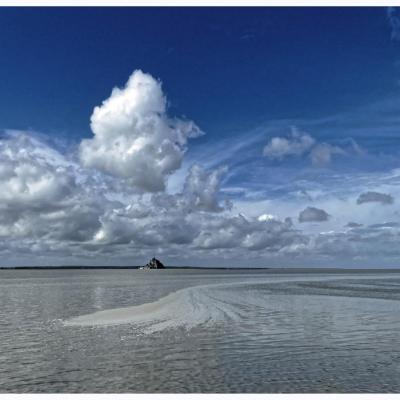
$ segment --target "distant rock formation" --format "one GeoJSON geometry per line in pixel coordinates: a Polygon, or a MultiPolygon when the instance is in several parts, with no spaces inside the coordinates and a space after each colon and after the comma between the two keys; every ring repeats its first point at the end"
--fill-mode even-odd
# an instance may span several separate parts
{"type": "Polygon", "coordinates": [[[150,260],[151,261],[144,266],[139,268],[142,269],[164,269],[165,267],[159,260],[154,257],[150,260]]]}

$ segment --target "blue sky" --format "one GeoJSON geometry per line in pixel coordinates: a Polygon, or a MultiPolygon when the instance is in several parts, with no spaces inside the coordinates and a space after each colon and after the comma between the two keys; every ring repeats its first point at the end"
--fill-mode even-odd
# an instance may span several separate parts
{"type": "Polygon", "coordinates": [[[188,115],[211,134],[229,134],[233,127],[252,127],[264,120],[288,118],[321,118],[344,112],[398,95],[398,59],[399,43],[391,38],[391,29],[385,8],[219,8],[215,9],[145,8],[46,8],[2,8],[0,15],[1,92],[0,117],[5,125],[21,129],[31,128],[46,132],[63,131],[71,135],[89,135],[88,122],[93,107],[106,97],[113,86],[123,85],[133,70],[139,68],[161,79],[169,99],[172,113],[188,115]]]}
{"type": "Polygon", "coordinates": [[[0,197],[0,235],[4,235],[3,258],[10,264],[50,264],[77,263],[140,263],[155,251],[170,264],[245,265],[250,260],[254,266],[400,266],[400,253],[392,249],[400,244],[400,217],[398,212],[400,136],[400,21],[397,9],[369,8],[44,8],[0,8],[0,127],[3,131],[1,140],[0,175],[4,191],[11,194],[0,197]],[[158,169],[148,163],[149,157],[159,157],[158,169]],[[169,240],[158,238],[164,229],[169,240]],[[369,243],[378,246],[372,254],[369,243]],[[350,221],[360,226],[347,226],[350,221]]]}

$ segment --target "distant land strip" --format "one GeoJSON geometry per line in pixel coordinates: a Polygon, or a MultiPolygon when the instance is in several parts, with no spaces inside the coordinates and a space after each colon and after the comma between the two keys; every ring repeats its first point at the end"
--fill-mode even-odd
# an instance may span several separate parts
{"type": "MultiPolygon", "coordinates": [[[[400,268],[357,268],[335,267],[337,268],[311,267],[307,268],[301,267],[219,267],[187,266],[166,266],[164,270],[213,270],[250,271],[254,270],[261,271],[267,271],[270,273],[346,273],[380,273],[384,272],[389,273],[400,273],[400,268]]],[[[68,266],[1,266],[0,270],[95,270],[99,269],[108,270],[117,270],[121,269],[126,270],[139,270],[140,266],[83,266],[72,265],[68,266]]],[[[163,269],[149,269],[143,271],[163,271],[163,269]]]]}

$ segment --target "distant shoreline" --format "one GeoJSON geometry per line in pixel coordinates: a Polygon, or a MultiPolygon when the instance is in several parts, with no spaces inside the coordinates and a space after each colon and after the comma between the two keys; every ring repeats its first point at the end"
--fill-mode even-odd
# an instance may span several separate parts
{"type": "MultiPolygon", "coordinates": [[[[400,268],[354,268],[338,267],[334,268],[330,267],[268,267],[207,267],[185,266],[168,266],[164,269],[157,269],[154,271],[177,270],[211,270],[216,271],[220,270],[241,271],[267,271],[273,273],[324,273],[355,273],[366,272],[370,273],[379,272],[383,272],[400,273],[400,268]]],[[[0,270],[42,270],[40,271],[47,270],[139,270],[140,266],[12,266],[8,267],[0,267],[0,270]]]]}

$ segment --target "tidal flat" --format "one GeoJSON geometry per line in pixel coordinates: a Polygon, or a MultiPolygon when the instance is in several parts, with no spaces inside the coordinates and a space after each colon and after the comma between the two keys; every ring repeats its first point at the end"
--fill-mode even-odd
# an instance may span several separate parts
{"type": "Polygon", "coordinates": [[[37,392],[142,393],[174,392],[181,393],[272,393],[337,392],[341,393],[400,392],[400,274],[389,270],[223,270],[179,269],[147,271],[119,269],[87,270],[48,270],[0,270],[0,277],[0,391],[11,393],[37,392]]]}

